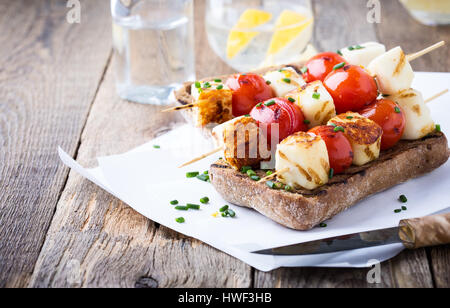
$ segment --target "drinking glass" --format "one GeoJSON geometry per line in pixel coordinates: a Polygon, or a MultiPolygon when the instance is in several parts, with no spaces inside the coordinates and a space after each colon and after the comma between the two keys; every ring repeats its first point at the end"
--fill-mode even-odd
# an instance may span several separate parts
{"type": "Polygon", "coordinates": [[[426,25],[446,25],[450,24],[450,0],[400,0],[403,4],[409,11],[414,18],[420,22],[426,25]]]}
{"type": "Polygon", "coordinates": [[[113,20],[113,43],[115,54],[116,80],[116,86],[118,94],[121,98],[135,102],[159,105],[165,105],[169,103],[173,90],[186,81],[195,79],[194,33],[193,20],[193,0],[111,0],[111,8],[113,20]]]}
{"type": "Polygon", "coordinates": [[[310,0],[208,0],[205,19],[206,29],[209,42],[216,54],[237,71],[249,71],[260,67],[284,64],[295,61],[301,54],[311,39],[313,32],[314,19],[310,0]]]}

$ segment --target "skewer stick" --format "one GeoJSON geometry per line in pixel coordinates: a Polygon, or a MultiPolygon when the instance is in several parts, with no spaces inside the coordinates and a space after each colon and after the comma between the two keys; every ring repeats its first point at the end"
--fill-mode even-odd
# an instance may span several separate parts
{"type": "Polygon", "coordinates": [[[259,181],[257,182],[260,183],[266,182],[276,177],[277,176],[282,174],[290,170],[290,168],[286,167],[288,168],[285,168],[270,175],[263,178],[259,181]]]}
{"type": "Polygon", "coordinates": [[[192,164],[203,159],[219,152],[224,150],[224,147],[219,147],[221,148],[217,148],[196,158],[195,158],[190,161],[185,163],[178,167],[178,168],[182,168],[192,164]]]}
{"type": "Polygon", "coordinates": [[[178,111],[180,110],[189,109],[194,107],[198,105],[198,103],[191,103],[193,104],[189,104],[181,106],[174,107],[163,110],[161,112],[165,113],[168,112],[178,111]]]}
{"type": "Polygon", "coordinates": [[[434,100],[440,97],[449,92],[449,89],[446,89],[429,98],[424,101],[426,104],[429,103],[434,100]]]}
{"type": "Polygon", "coordinates": [[[445,41],[441,41],[441,42],[435,44],[418,52],[408,55],[407,56],[407,60],[410,62],[418,58],[435,50],[445,45],[445,41]]]}

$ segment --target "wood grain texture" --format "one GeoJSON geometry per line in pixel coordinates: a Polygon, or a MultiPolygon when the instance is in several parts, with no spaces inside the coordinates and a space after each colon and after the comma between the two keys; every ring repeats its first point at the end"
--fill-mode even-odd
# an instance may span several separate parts
{"type": "MultiPolygon", "coordinates": [[[[118,200],[73,172],[72,171],[61,198],[44,246],[33,275],[30,286],[35,287],[215,287],[251,287],[251,268],[243,263],[196,240],[182,236],[145,218],[118,200]]],[[[115,95],[112,66],[108,72],[93,106],[89,119],[83,134],[77,159],[82,165],[93,166],[93,157],[122,153],[148,141],[177,124],[181,120],[177,113],[167,114],[160,113],[162,107],[147,106],[122,101],[115,95]]],[[[197,44],[197,51],[201,58],[211,52],[201,44],[197,44]]],[[[210,73],[198,70],[199,77],[210,73]]],[[[204,42],[205,38],[200,36],[199,41],[204,42]]],[[[201,31],[202,24],[196,24],[201,31]]],[[[209,65],[204,68],[210,70],[209,65]]]]}
{"type": "Polygon", "coordinates": [[[0,89],[0,226],[0,287],[26,286],[32,272],[68,173],[58,160],[56,152],[57,145],[61,145],[73,155],[76,151],[82,129],[106,66],[110,53],[109,17],[105,13],[106,6],[104,1],[83,1],[81,24],[70,24],[66,21],[67,1],[61,0],[44,1],[18,0],[0,2],[0,89]]]}

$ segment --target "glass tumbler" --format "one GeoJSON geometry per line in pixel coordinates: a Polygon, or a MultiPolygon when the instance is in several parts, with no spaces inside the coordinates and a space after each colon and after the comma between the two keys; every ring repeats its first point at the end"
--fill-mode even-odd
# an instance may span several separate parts
{"type": "Polygon", "coordinates": [[[113,20],[113,44],[115,53],[116,87],[119,96],[124,99],[144,104],[165,105],[170,103],[173,90],[180,86],[183,82],[195,79],[194,31],[193,18],[193,0],[111,0],[111,9],[113,20]]]}

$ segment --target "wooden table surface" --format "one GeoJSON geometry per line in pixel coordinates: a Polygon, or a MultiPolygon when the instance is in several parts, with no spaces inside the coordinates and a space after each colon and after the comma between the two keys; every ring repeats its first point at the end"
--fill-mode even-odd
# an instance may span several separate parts
{"type": "MultiPolygon", "coordinates": [[[[382,284],[372,285],[366,282],[367,269],[317,269],[311,268],[281,269],[268,273],[260,272],[238,260],[196,240],[182,236],[141,216],[126,205],[65,167],[58,158],[56,149],[59,145],[84,166],[95,166],[95,157],[122,153],[150,140],[181,120],[177,114],[160,114],[160,108],[121,101],[115,94],[113,71],[109,1],[81,1],[81,24],[69,24],[66,20],[67,0],[0,0],[0,287],[297,287],[450,287],[450,246],[405,252],[382,265],[382,284]]],[[[367,0],[315,0],[314,5],[316,20],[314,45],[320,50],[330,50],[364,41],[379,40],[390,48],[400,44],[408,53],[442,40],[450,41],[450,27],[425,27],[414,21],[397,1],[389,0],[382,1],[382,24],[371,24],[366,21],[367,0]]],[[[197,68],[198,78],[232,72],[231,68],[216,57],[209,47],[203,28],[204,0],[196,0],[197,68]]],[[[450,72],[450,54],[447,46],[414,62],[415,70],[450,72]]]]}

